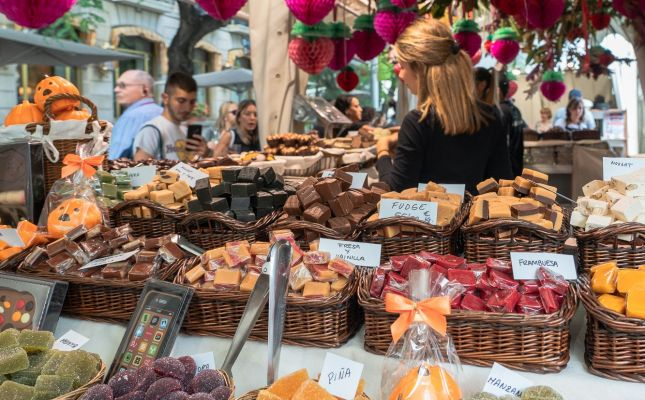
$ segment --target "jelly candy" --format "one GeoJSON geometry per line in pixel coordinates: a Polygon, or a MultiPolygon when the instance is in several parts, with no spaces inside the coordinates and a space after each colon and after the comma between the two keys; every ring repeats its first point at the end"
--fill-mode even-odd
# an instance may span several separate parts
{"type": "Polygon", "coordinates": [[[124,395],[134,390],[137,386],[137,371],[133,370],[125,370],[119,372],[115,375],[109,380],[108,385],[112,388],[114,397],[119,397],[124,395]]]}
{"type": "Polygon", "coordinates": [[[72,391],[73,383],[73,378],[65,376],[49,375],[40,375],[37,379],[34,387],[35,391],[35,397],[46,399],[54,398],[65,394],[72,391]]]}
{"type": "Polygon", "coordinates": [[[165,377],[158,380],[152,384],[146,393],[145,400],[162,400],[163,398],[171,393],[178,391],[181,391],[181,384],[177,379],[165,377]]]}
{"type": "MultiPolygon", "coordinates": [[[[145,400],[145,393],[141,391],[135,391],[133,392],[132,392],[117,398],[114,400],[145,400]]],[[[168,399],[170,397],[165,397],[164,400],[168,399]]]]}
{"type": "Polygon", "coordinates": [[[158,378],[158,377],[151,365],[138,368],[136,378],[137,383],[136,390],[146,392],[149,388],[158,378]]]}
{"type": "Polygon", "coordinates": [[[162,400],[187,400],[191,397],[188,393],[181,391],[177,391],[179,392],[174,392],[164,397],[162,400]]]}
{"type": "Polygon", "coordinates": [[[564,398],[552,388],[545,386],[534,386],[525,389],[522,394],[521,399],[524,400],[564,400],[564,398]]]}
{"type": "Polygon", "coordinates": [[[64,376],[68,376],[72,378],[74,382],[74,389],[84,385],[85,384],[95,377],[98,372],[98,366],[96,360],[96,358],[89,353],[82,350],[75,350],[77,351],[68,352],[56,370],[56,375],[64,376]]]}
{"type": "Polygon", "coordinates": [[[4,381],[0,387],[0,399],[21,400],[31,400],[34,394],[34,388],[30,386],[24,385],[10,381],[4,381]]]}
{"type": "Polygon", "coordinates": [[[191,380],[194,378],[197,368],[196,364],[193,358],[189,356],[184,356],[177,358],[183,365],[185,369],[185,374],[182,380],[182,386],[187,387],[191,380]]]}
{"type": "Polygon", "coordinates": [[[18,371],[18,372],[10,374],[10,380],[24,385],[33,386],[35,385],[37,379],[41,373],[27,370],[18,371]]]}
{"type": "Polygon", "coordinates": [[[232,389],[227,386],[221,386],[211,391],[211,393],[210,394],[214,400],[227,400],[231,397],[232,393],[232,389]]]}
{"type": "Polygon", "coordinates": [[[78,400],[114,400],[112,389],[111,387],[105,384],[99,384],[88,389],[88,391],[78,400]]]}
{"type": "Polygon", "coordinates": [[[18,341],[19,331],[13,328],[10,328],[0,333],[0,348],[11,347],[18,347],[18,341]]]}
{"type": "Polygon", "coordinates": [[[213,400],[213,398],[210,394],[204,393],[197,393],[192,395],[187,399],[190,400],[213,400]]]}
{"type": "Polygon", "coordinates": [[[168,377],[177,379],[181,381],[185,377],[186,373],[185,367],[182,362],[175,358],[169,357],[164,357],[158,359],[154,361],[153,366],[155,372],[159,375],[163,377],[168,377]]]}
{"type": "Polygon", "coordinates": [[[48,331],[42,331],[22,330],[18,338],[18,342],[19,346],[23,348],[26,352],[31,353],[41,351],[45,351],[51,349],[55,340],[53,333],[48,331]]]}
{"type": "Polygon", "coordinates": [[[67,353],[59,350],[50,350],[49,353],[48,358],[44,365],[42,366],[41,373],[47,375],[54,375],[59,366],[62,361],[67,355],[67,353]]]}
{"type": "Polygon", "coordinates": [[[25,369],[29,367],[29,360],[27,354],[25,350],[19,347],[12,348],[8,348],[0,349],[0,374],[8,374],[20,371],[25,369]]]}
{"type": "Polygon", "coordinates": [[[209,393],[213,390],[221,386],[225,386],[226,384],[224,377],[219,371],[211,370],[204,370],[197,374],[192,381],[190,387],[194,393],[209,393]]]}
{"type": "Polygon", "coordinates": [[[29,368],[26,370],[36,372],[41,375],[42,368],[49,359],[53,353],[50,351],[42,351],[44,352],[39,352],[28,355],[29,361],[29,368]]]}

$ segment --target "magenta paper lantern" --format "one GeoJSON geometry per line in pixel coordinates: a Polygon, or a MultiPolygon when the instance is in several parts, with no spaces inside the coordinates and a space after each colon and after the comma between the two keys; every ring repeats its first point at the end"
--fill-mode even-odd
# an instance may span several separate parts
{"type": "Polygon", "coordinates": [[[410,8],[414,6],[417,2],[417,0],[391,0],[392,5],[393,5],[400,8],[410,8]]]}
{"type": "Polygon", "coordinates": [[[403,11],[381,10],[376,13],[374,20],[374,29],[386,42],[391,44],[395,43],[398,37],[407,27],[413,23],[417,15],[415,12],[407,11],[403,11]]]}
{"type": "Polygon", "coordinates": [[[509,87],[506,98],[509,99],[513,97],[516,93],[518,89],[518,83],[512,80],[510,81],[509,82],[509,87]]]}
{"type": "Polygon", "coordinates": [[[639,9],[641,14],[645,14],[645,0],[613,0],[612,4],[615,9],[621,14],[628,18],[635,18],[638,14],[639,9]]]}
{"type": "Polygon", "coordinates": [[[334,54],[328,66],[331,69],[337,71],[341,70],[343,67],[347,66],[356,53],[356,48],[355,44],[352,39],[342,39],[331,39],[334,45],[334,54]]]}
{"type": "Polygon", "coordinates": [[[503,64],[508,64],[512,62],[518,54],[520,49],[518,40],[517,39],[517,33],[511,28],[501,28],[496,31],[493,36],[493,40],[490,51],[494,58],[503,64]]]}
{"type": "Polygon", "coordinates": [[[322,21],[332,10],[334,6],[334,0],[285,0],[287,6],[298,20],[308,25],[314,25],[322,21]]]}
{"type": "Polygon", "coordinates": [[[479,27],[475,21],[466,19],[463,19],[456,22],[453,26],[455,40],[457,41],[461,49],[465,51],[472,59],[481,48],[482,39],[478,32],[479,32],[479,27]]]}
{"type": "Polygon", "coordinates": [[[337,75],[336,80],[337,84],[340,88],[346,92],[350,92],[358,86],[359,82],[359,77],[350,66],[345,68],[337,75]]]}
{"type": "Polygon", "coordinates": [[[562,73],[555,71],[546,71],[543,76],[543,80],[540,86],[540,90],[544,97],[548,99],[549,101],[556,102],[563,96],[566,91],[566,86],[563,81],[563,77],[562,73]]]}
{"type": "Polygon", "coordinates": [[[380,54],[384,49],[386,45],[385,41],[382,39],[374,29],[374,16],[365,14],[356,18],[354,25],[354,30],[352,38],[356,49],[356,54],[361,60],[366,61],[372,60],[380,54]]]}
{"type": "Polygon", "coordinates": [[[21,26],[34,29],[46,28],[71,9],[77,0],[0,0],[0,12],[6,16],[10,20],[21,26]]]}
{"type": "Polygon", "coordinates": [[[293,39],[289,44],[288,51],[290,59],[301,69],[310,74],[316,75],[323,71],[330,62],[334,55],[334,45],[331,39],[323,37],[312,40],[297,37],[293,39]]]}
{"type": "Polygon", "coordinates": [[[538,29],[544,30],[552,27],[563,14],[565,6],[565,0],[527,0],[526,5],[526,14],[528,23],[538,29]]]}
{"type": "Polygon", "coordinates": [[[235,16],[242,7],[246,4],[247,0],[195,0],[212,18],[219,20],[227,20],[235,16]]]}

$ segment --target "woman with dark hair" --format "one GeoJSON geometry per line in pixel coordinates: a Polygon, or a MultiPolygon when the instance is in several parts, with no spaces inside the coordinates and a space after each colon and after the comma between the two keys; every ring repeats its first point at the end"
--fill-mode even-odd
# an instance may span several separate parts
{"type": "Polygon", "coordinates": [[[585,120],[585,108],[582,99],[574,98],[568,102],[566,109],[566,118],[561,118],[556,121],[554,125],[563,129],[571,131],[593,129],[585,120]]]}
{"type": "Polygon", "coordinates": [[[221,133],[220,139],[214,151],[215,156],[223,156],[230,152],[237,153],[261,150],[259,139],[257,116],[257,108],[254,100],[243,100],[238,104],[236,116],[235,115],[236,126],[227,131],[221,133]]]}
{"type": "Polygon", "coordinates": [[[338,137],[342,137],[347,136],[348,132],[353,131],[357,131],[363,129],[369,131],[374,128],[367,126],[367,122],[362,121],[363,110],[357,97],[349,95],[342,95],[337,97],[334,103],[334,106],[352,121],[352,125],[343,129],[339,132],[338,137]]]}

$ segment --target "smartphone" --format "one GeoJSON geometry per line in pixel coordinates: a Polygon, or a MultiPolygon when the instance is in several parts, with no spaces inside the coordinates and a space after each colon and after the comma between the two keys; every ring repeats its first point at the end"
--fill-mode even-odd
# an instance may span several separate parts
{"type": "Polygon", "coordinates": [[[192,138],[195,136],[201,136],[202,134],[202,125],[189,125],[188,127],[187,134],[187,138],[192,138]]]}

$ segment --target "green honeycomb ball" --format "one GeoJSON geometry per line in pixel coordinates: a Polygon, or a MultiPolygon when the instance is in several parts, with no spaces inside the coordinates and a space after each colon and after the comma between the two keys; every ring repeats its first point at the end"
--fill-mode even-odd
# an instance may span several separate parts
{"type": "Polygon", "coordinates": [[[553,389],[547,386],[534,386],[525,389],[522,395],[521,400],[564,400],[563,396],[562,396],[557,392],[553,389]]]}
{"type": "Polygon", "coordinates": [[[481,392],[475,394],[471,396],[468,400],[498,400],[498,397],[489,393],[485,392],[481,392]]]}

